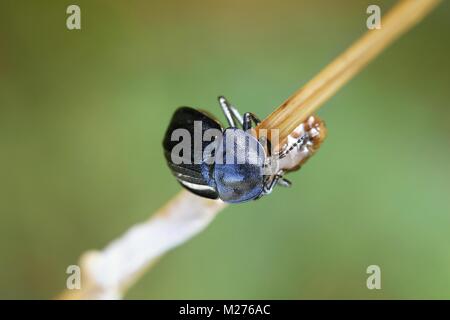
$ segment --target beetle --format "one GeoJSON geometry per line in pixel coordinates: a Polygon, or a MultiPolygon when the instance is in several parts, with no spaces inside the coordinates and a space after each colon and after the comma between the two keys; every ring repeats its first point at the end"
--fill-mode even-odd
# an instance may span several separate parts
{"type": "Polygon", "coordinates": [[[225,129],[213,116],[206,112],[189,107],[181,107],[176,110],[170,122],[163,139],[163,148],[167,164],[178,182],[185,188],[197,195],[212,199],[220,199],[225,202],[232,203],[240,203],[259,198],[271,192],[276,184],[287,187],[292,184],[282,176],[287,172],[298,170],[303,163],[315,152],[324,138],[325,131],[323,123],[320,119],[311,117],[296,129],[288,138],[287,142],[280,151],[273,155],[270,146],[270,141],[266,141],[264,137],[256,138],[251,129],[260,123],[259,118],[251,112],[247,112],[241,115],[237,109],[229,103],[225,97],[219,96],[219,104],[229,125],[225,129]],[[188,144],[185,148],[180,148],[181,141],[188,144]],[[275,171],[267,170],[277,164],[275,171]],[[194,144],[190,144],[193,136],[194,144]]]}

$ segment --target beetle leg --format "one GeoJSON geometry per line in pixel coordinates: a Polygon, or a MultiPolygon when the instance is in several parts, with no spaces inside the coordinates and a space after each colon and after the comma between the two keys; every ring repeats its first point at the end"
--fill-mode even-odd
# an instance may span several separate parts
{"type": "Polygon", "coordinates": [[[264,187],[264,193],[266,194],[270,194],[272,191],[274,187],[279,179],[280,178],[276,175],[272,177],[271,178],[268,182],[264,187]]]}
{"type": "Polygon", "coordinates": [[[277,182],[277,184],[283,187],[291,187],[292,183],[292,182],[282,177],[281,176],[277,182]]]}
{"type": "Polygon", "coordinates": [[[231,105],[225,97],[221,96],[220,95],[218,99],[221,107],[230,126],[231,127],[235,128],[236,126],[235,119],[242,127],[243,125],[243,118],[242,116],[235,107],[231,105]]]}
{"type": "Polygon", "coordinates": [[[283,186],[290,186],[290,182],[287,180],[283,178],[283,171],[279,171],[278,173],[270,177],[268,181],[266,183],[264,187],[264,193],[267,194],[271,193],[275,185],[279,184],[283,186]]]}
{"type": "Polygon", "coordinates": [[[252,122],[256,125],[258,125],[261,121],[256,115],[250,112],[245,112],[243,118],[243,124],[242,124],[244,132],[252,128],[252,122]]]}

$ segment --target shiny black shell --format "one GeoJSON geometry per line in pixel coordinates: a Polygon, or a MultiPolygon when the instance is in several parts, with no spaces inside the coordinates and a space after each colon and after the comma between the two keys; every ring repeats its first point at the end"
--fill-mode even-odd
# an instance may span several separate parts
{"type": "MultiPolygon", "coordinates": [[[[216,129],[222,131],[222,127],[220,123],[204,112],[188,107],[180,107],[174,113],[164,136],[163,143],[164,154],[168,165],[172,173],[178,181],[183,187],[200,196],[213,199],[217,199],[219,196],[217,191],[204,176],[202,172],[213,170],[213,165],[208,165],[202,162],[202,164],[194,163],[195,154],[193,148],[190,157],[190,163],[175,164],[172,160],[171,156],[172,150],[180,141],[171,141],[172,133],[177,129],[186,129],[192,138],[194,138],[194,121],[202,121],[202,136],[207,129],[216,129]]],[[[211,143],[210,141],[202,141],[202,152],[207,145],[211,143]]]]}

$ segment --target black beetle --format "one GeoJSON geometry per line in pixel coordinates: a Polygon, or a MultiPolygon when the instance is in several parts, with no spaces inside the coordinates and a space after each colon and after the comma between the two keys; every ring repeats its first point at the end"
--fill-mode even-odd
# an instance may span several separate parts
{"type": "Polygon", "coordinates": [[[225,202],[238,203],[258,198],[271,192],[273,188],[277,183],[284,186],[289,186],[290,182],[282,178],[283,170],[278,171],[274,174],[267,174],[268,158],[262,142],[257,140],[249,131],[253,124],[257,125],[260,121],[254,114],[247,112],[243,116],[221,95],[219,102],[230,127],[224,130],[219,122],[206,112],[187,107],[180,107],[174,114],[164,137],[163,144],[164,152],[167,163],[173,174],[183,187],[200,196],[213,199],[219,198],[225,202]],[[180,143],[179,138],[189,141],[185,149],[177,147],[180,143]],[[212,143],[215,143],[209,154],[205,152],[212,143]],[[208,134],[210,140],[206,141],[202,138],[208,134]],[[193,136],[195,140],[193,146],[190,142],[193,136]],[[200,125],[196,131],[196,123],[200,125]],[[199,144],[195,149],[195,142],[199,144]],[[240,129],[235,123],[239,123],[240,129]],[[201,143],[197,142],[201,138],[201,143]]]}

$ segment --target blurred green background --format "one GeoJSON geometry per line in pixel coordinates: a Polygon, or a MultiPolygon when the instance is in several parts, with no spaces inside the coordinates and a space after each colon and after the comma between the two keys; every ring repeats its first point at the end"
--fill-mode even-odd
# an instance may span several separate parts
{"type": "MultiPolygon", "coordinates": [[[[166,167],[160,142],[172,113],[180,104],[201,107],[221,116],[215,97],[223,93],[243,111],[253,111],[263,118],[366,31],[367,5],[379,4],[384,14],[396,1],[274,1],[208,1],[204,0],[155,2],[143,1],[49,1],[1,0],[0,15],[0,298],[52,298],[65,287],[67,265],[76,263],[80,254],[88,249],[100,249],[133,224],[144,220],[181,189],[166,167]],[[68,31],[65,26],[67,5],[76,3],[81,7],[82,31],[68,31]]],[[[144,299],[194,298],[292,299],[315,298],[450,298],[450,123],[450,37],[450,2],[446,1],[425,20],[393,45],[325,105],[319,112],[328,125],[329,137],[318,154],[299,172],[288,177],[295,183],[292,189],[278,189],[270,196],[254,202],[227,207],[204,233],[166,255],[125,297],[144,299]],[[366,268],[373,263],[382,267],[382,290],[366,289],[366,268]]]]}

